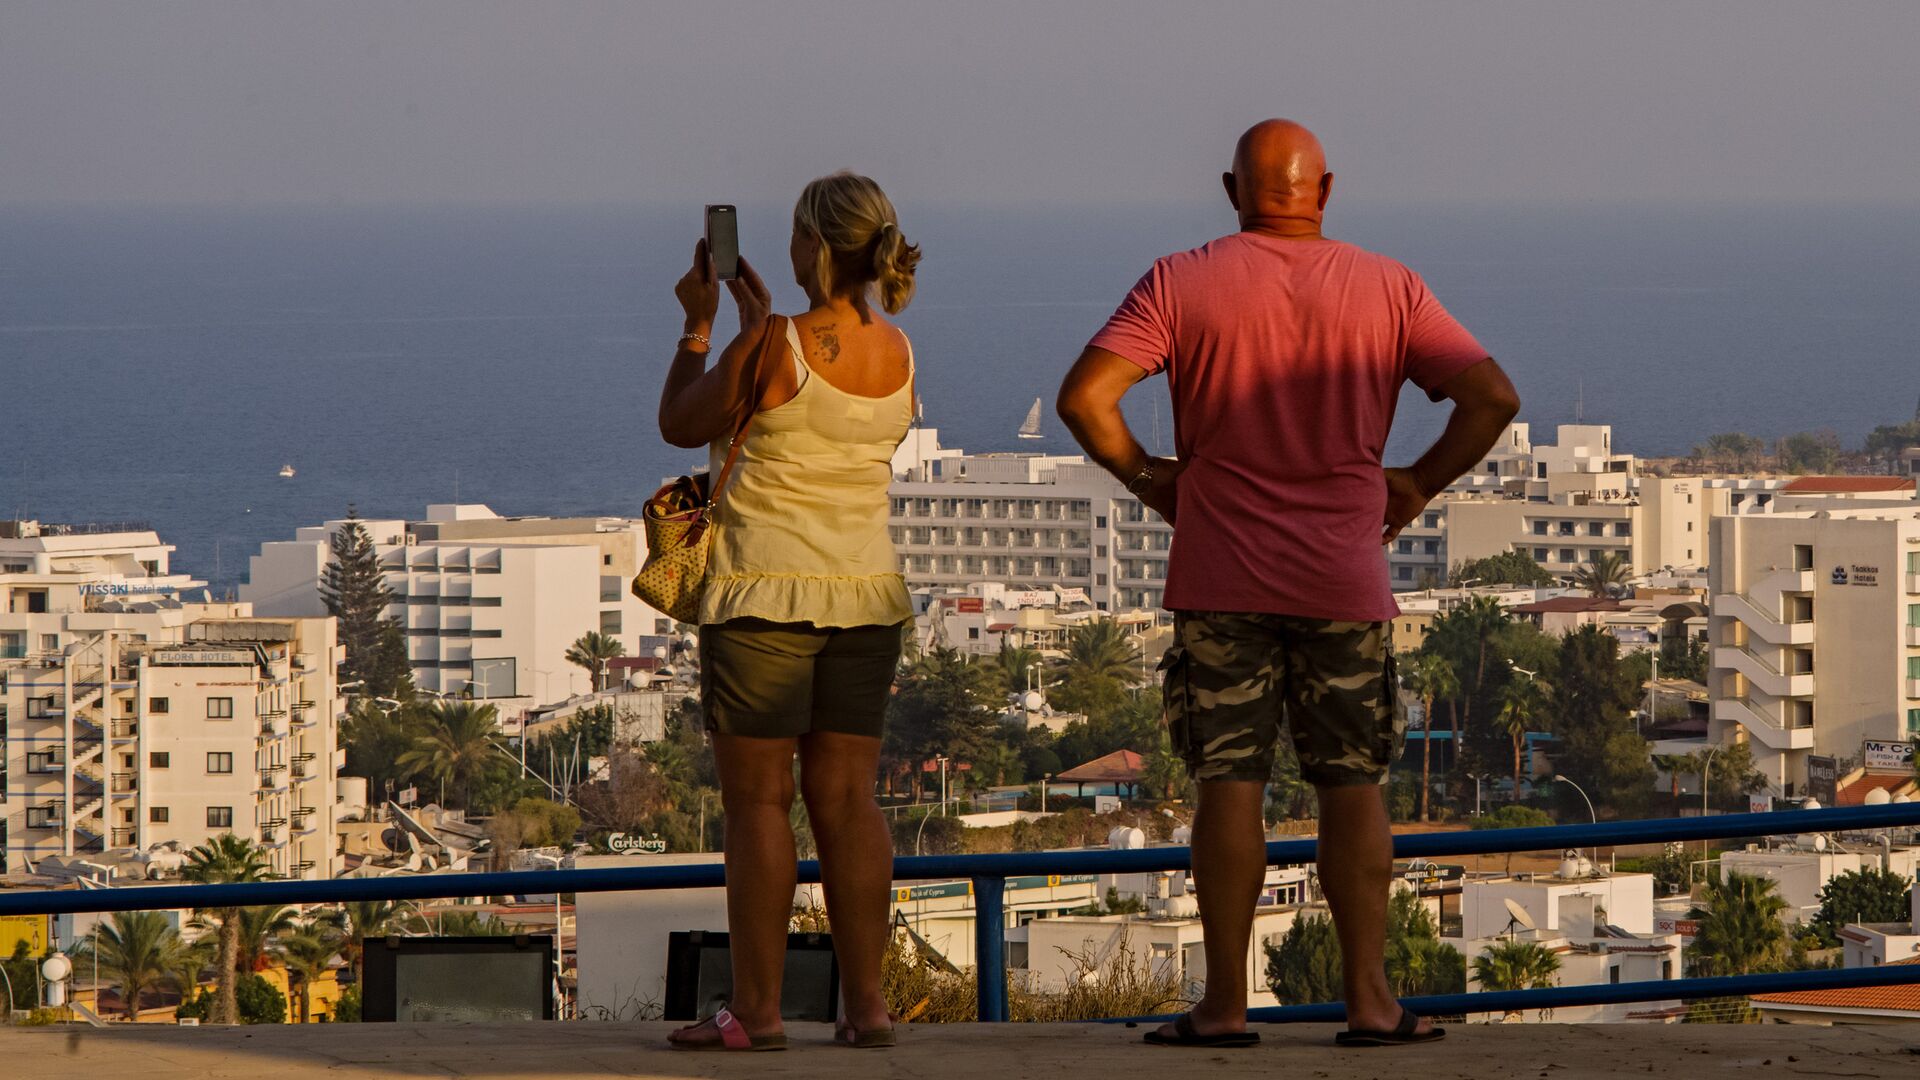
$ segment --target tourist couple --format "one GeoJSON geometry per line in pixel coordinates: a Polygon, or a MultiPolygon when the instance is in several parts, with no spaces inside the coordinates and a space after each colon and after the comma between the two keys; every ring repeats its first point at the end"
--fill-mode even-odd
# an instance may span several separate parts
{"type": "MultiPolygon", "coordinates": [[[[1320,876],[1342,946],[1348,1045],[1391,1045],[1436,1040],[1442,1032],[1402,1008],[1387,984],[1383,955],[1393,849],[1381,786],[1402,742],[1389,623],[1395,611],[1381,548],[1493,446],[1519,407],[1508,377],[1406,267],[1321,233],[1332,182],[1316,137],[1297,123],[1270,119],[1242,135],[1224,183],[1241,230],[1153,264],[1066,375],[1057,409],[1087,453],[1176,528],[1164,604],[1175,612],[1175,638],[1162,663],[1167,720],[1200,792],[1192,833],[1194,877],[1205,932],[1206,994],[1188,1014],[1147,1034],[1149,1043],[1218,1048],[1254,1045],[1245,1020],[1251,922],[1265,875],[1264,791],[1283,726],[1320,801],[1320,876]],[[1382,455],[1400,389],[1407,381],[1454,406],[1442,437],[1408,468],[1382,468],[1382,455]],[[1126,427],[1119,401],[1136,382],[1164,371],[1174,404],[1176,459],[1150,457],[1126,427]]],[[[892,456],[914,417],[914,360],[908,339],[887,320],[911,300],[919,251],[903,238],[893,206],[873,180],[842,173],[809,183],[795,207],[789,257],[808,310],[771,319],[769,290],[745,259],[729,288],[743,331],[707,364],[720,287],[703,243],[676,289],[687,320],[660,399],[660,430],[676,447],[708,447],[716,474],[741,423],[739,463],[719,503],[700,618],[704,709],[723,791],[733,988],[728,1008],[671,1036],[681,1048],[782,1049],[780,990],[797,861],[790,819],[797,752],[800,788],[817,844],[844,994],[837,1041],[860,1048],[893,1045],[893,1024],[880,982],[889,936],[891,836],[874,797],[885,709],[913,611],[887,531],[892,456]]]]}

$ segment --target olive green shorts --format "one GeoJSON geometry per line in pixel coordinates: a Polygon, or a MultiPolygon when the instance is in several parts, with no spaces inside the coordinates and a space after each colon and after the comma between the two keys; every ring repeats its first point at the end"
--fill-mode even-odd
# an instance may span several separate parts
{"type": "Polygon", "coordinates": [[[904,645],[906,624],[835,628],[743,618],[699,628],[702,696],[707,730],[732,735],[787,739],[823,731],[881,738],[891,689],[904,645]]]}
{"type": "Polygon", "coordinates": [[[1306,780],[1320,787],[1383,783],[1404,742],[1405,722],[1399,703],[1389,623],[1337,621],[1270,614],[1176,611],[1175,642],[1161,662],[1172,746],[1185,756],[1192,778],[1268,781],[1282,724],[1287,728],[1306,780]]]}

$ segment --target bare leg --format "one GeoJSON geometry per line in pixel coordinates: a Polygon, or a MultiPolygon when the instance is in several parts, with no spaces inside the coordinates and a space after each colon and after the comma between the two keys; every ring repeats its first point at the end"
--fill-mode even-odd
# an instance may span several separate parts
{"type": "Polygon", "coordinates": [[[814,732],[801,737],[802,792],[819,850],[834,945],[840,967],[846,1021],[860,1032],[890,1028],[887,1004],[881,990],[881,972],[889,934],[888,917],[893,856],[890,832],[874,797],[881,739],[833,732],[814,732]]]}
{"type": "MultiPolygon", "coordinates": [[[[1344,987],[1350,1029],[1392,1030],[1400,1020],[1402,1010],[1387,981],[1384,964],[1385,939],[1392,861],[1392,834],[1381,787],[1374,784],[1316,787],[1320,805],[1319,872],[1322,889],[1332,911],[1342,953],[1344,987]]],[[[1417,1031],[1424,1033],[1432,1027],[1423,1019],[1417,1031]]]]}
{"type": "MultiPolygon", "coordinates": [[[[781,1032],[780,997],[787,939],[797,875],[797,859],[789,815],[794,793],[792,770],[796,739],[714,735],[712,739],[725,812],[725,852],[727,909],[734,988],[728,1008],[752,1036],[781,1032]]],[[[692,1041],[714,1041],[696,1036],[692,1041]]]]}
{"type": "MultiPolygon", "coordinates": [[[[1191,1011],[1192,1028],[1201,1035],[1245,1031],[1248,988],[1246,971],[1254,911],[1266,869],[1262,782],[1243,780],[1207,780],[1199,784],[1199,803],[1192,830],[1193,867],[1199,911],[1203,923],[1207,975],[1202,999],[1191,1011]]],[[[1172,1034],[1170,1026],[1161,1032],[1172,1034]]]]}

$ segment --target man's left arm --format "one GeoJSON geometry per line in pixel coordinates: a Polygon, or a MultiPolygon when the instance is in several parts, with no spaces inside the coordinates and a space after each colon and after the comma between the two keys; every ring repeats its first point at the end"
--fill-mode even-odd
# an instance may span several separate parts
{"type": "Polygon", "coordinates": [[[1435,388],[1435,397],[1454,401],[1453,412],[1440,438],[1410,467],[1385,469],[1387,500],[1382,543],[1390,543],[1440,492],[1477,465],[1500,439],[1520,408],[1518,393],[1500,366],[1490,357],[1469,366],[1435,388]]]}
{"type": "Polygon", "coordinates": [[[1056,412],[1088,455],[1123,483],[1129,484],[1150,466],[1152,470],[1150,484],[1138,494],[1142,502],[1173,524],[1176,506],[1176,480],[1182,464],[1175,459],[1150,457],[1129,429],[1119,404],[1129,389],[1149,374],[1144,368],[1108,350],[1089,345],[1069,371],[1058,394],[1056,412]]]}

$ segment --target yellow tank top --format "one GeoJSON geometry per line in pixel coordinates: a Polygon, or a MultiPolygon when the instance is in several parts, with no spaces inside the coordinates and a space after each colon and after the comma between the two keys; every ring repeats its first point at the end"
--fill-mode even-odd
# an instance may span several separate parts
{"type": "MultiPolygon", "coordinates": [[[[728,489],[718,508],[699,623],[709,625],[746,617],[832,628],[897,624],[912,617],[911,604],[887,528],[893,455],[912,422],[911,346],[908,383],[887,397],[867,397],[840,390],[807,368],[795,324],[786,319],[786,337],[800,389],[783,405],[757,413],[749,424],[728,489]]],[[[717,475],[729,447],[722,439],[709,447],[710,470],[717,475]]]]}

